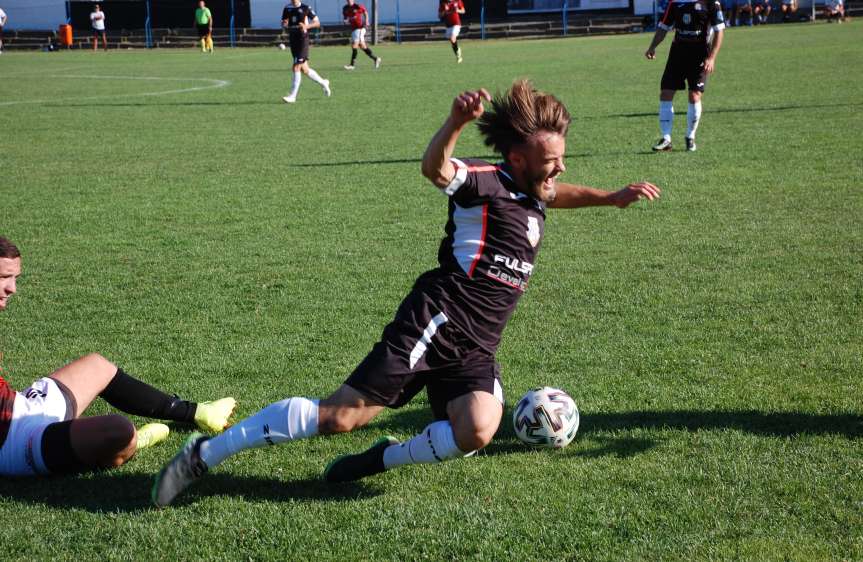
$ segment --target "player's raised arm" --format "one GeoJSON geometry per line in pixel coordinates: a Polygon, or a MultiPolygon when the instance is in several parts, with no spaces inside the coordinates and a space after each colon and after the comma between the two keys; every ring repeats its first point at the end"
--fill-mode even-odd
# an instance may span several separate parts
{"type": "Polygon", "coordinates": [[[458,138],[465,125],[479,117],[484,112],[483,100],[491,101],[491,95],[483,88],[478,90],[465,92],[456,97],[452,104],[451,113],[443,125],[432,138],[424,154],[422,162],[422,174],[439,188],[445,188],[451,181],[455,174],[454,166],[450,161],[458,138]]]}
{"type": "Polygon", "coordinates": [[[661,192],[660,188],[648,182],[632,183],[622,189],[613,192],[577,185],[558,182],[557,187],[557,193],[555,199],[549,203],[549,207],[556,208],[575,208],[593,206],[613,205],[619,208],[624,208],[641,199],[653,200],[658,198],[661,192]]]}

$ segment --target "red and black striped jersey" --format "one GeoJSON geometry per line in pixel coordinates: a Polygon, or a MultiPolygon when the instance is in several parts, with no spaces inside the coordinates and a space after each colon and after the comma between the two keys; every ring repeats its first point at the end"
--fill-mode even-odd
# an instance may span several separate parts
{"type": "Polygon", "coordinates": [[[343,7],[343,19],[348,21],[352,29],[362,29],[365,25],[365,16],[367,12],[365,8],[362,4],[354,3],[353,5],[347,4],[343,7]]]}
{"type": "Polygon", "coordinates": [[[460,15],[457,10],[464,10],[464,5],[462,0],[440,0],[439,5],[439,14],[448,27],[457,26],[461,25],[460,15]]]}
{"type": "Polygon", "coordinates": [[[723,12],[719,0],[671,0],[658,24],[660,28],[668,31],[672,29],[676,30],[674,43],[694,43],[707,44],[713,32],[722,30],[725,26],[723,12]]]}
{"type": "Polygon", "coordinates": [[[0,446],[1,448],[7,436],[11,423],[13,411],[14,401],[16,393],[1,376],[0,378],[0,446]]]}
{"type": "Polygon", "coordinates": [[[421,276],[418,286],[441,306],[447,317],[478,345],[494,354],[503,331],[530,279],[543,234],[545,218],[545,204],[531,196],[520,191],[504,165],[495,165],[484,161],[451,159],[457,171],[451,183],[443,191],[449,196],[448,219],[438,254],[440,268],[421,276]]]}

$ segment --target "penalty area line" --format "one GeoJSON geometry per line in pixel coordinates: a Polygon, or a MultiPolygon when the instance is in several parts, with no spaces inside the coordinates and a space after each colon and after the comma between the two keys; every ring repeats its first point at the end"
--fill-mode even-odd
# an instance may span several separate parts
{"type": "Polygon", "coordinates": [[[6,106],[28,104],[40,104],[122,97],[141,97],[188,93],[205,90],[225,87],[231,85],[231,81],[227,80],[199,78],[155,77],[114,76],[98,75],[63,75],[50,77],[59,79],[120,80],[159,81],[187,82],[192,81],[209,83],[205,85],[184,88],[146,92],[118,94],[107,94],[91,96],[74,97],[34,100],[21,100],[0,102],[0,106],[6,106]]]}

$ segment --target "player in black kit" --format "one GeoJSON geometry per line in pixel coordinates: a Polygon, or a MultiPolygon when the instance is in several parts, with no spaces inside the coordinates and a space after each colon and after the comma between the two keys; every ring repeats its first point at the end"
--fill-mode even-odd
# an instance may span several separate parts
{"type": "Polygon", "coordinates": [[[158,476],[152,493],[155,504],[164,505],[211,468],[239,450],[322,434],[346,432],[365,425],[385,408],[400,408],[425,387],[436,421],[404,444],[385,436],[363,453],[338,457],[327,466],[324,476],[328,482],[352,481],[405,464],[434,463],[467,456],[490,443],[503,415],[503,393],[495,355],[502,331],[529,282],[542,237],[547,207],[571,208],[599,205],[624,207],[641,198],[656,199],[660,190],[649,182],[634,183],[614,193],[556,181],[564,170],[565,137],[571,118],[563,104],[553,96],[536,91],[529,82],[519,81],[507,92],[493,100],[485,90],[466,92],[455,98],[448,119],[432,139],[422,160],[422,173],[449,198],[445,236],[439,248],[439,267],[422,274],[375,346],[340,388],[324,401],[293,398],[275,403],[212,439],[194,435],[158,476]],[[504,157],[500,164],[451,158],[462,129],[476,119],[487,143],[504,157]],[[491,101],[492,109],[484,113],[483,101],[491,101]]]}
{"type": "Polygon", "coordinates": [[[293,73],[292,90],[288,95],[282,98],[285,103],[295,103],[302,79],[303,73],[322,87],[325,96],[331,97],[330,81],[323,78],[313,69],[309,65],[309,39],[308,30],[320,27],[320,22],[314,11],[307,4],[302,4],[300,0],[293,0],[284,7],[282,15],[282,26],[288,30],[290,47],[293,58],[293,73]]]}
{"type": "Polygon", "coordinates": [[[674,112],[673,99],[676,91],[685,89],[688,82],[689,102],[687,116],[686,151],[696,151],[695,135],[701,116],[701,101],[708,75],[714,72],[716,58],[722,43],[725,25],[721,4],[718,0],[672,0],[658,24],[658,28],[645,55],[648,60],[656,59],[655,51],[670,29],[677,29],[661,81],[659,119],[662,138],[651,148],[655,151],[672,151],[671,136],[674,112]]]}

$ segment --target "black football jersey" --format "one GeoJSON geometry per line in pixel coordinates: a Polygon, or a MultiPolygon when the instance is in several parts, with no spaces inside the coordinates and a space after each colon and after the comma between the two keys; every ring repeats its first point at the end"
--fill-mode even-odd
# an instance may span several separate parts
{"type": "Polygon", "coordinates": [[[696,43],[705,44],[709,41],[713,31],[721,31],[725,26],[721,3],[717,0],[672,0],[658,23],[659,27],[667,31],[676,29],[674,43],[696,43]]]}
{"type": "Polygon", "coordinates": [[[292,4],[288,4],[283,8],[282,19],[288,21],[287,27],[290,33],[299,33],[302,31],[299,27],[299,22],[311,23],[317,16],[311,7],[305,4],[301,4],[297,7],[292,4]]]}
{"type": "Polygon", "coordinates": [[[438,253],[439,268],[423,275],[418,282],[418,287],[441,308],[451,322],[478,345],[492,353],[496,351],[501,335],[521,296],[528,286],[543,235],[546,204],[520,191],[504,165],[495,165],[484,161],[452,159],[457,172],[449,186],[441,190],[449,196],[447,225],[438,253]]]}

